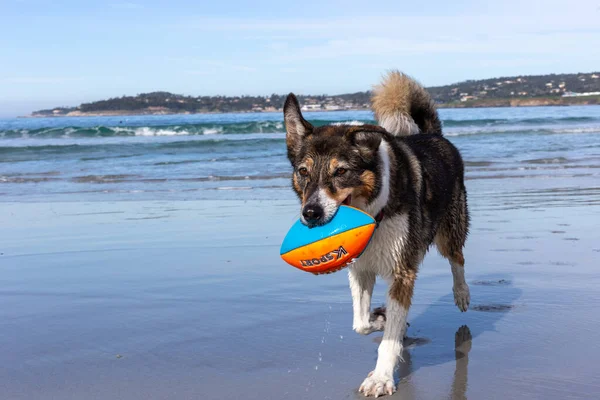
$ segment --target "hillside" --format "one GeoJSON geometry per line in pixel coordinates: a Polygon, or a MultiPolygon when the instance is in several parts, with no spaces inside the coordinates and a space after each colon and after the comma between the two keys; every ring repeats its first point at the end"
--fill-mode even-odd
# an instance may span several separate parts
{"type": "MultiPolygon", "coordinates": [[[[440,107],[491,107],[586,104],[600,104],[600,72],[593,73],[560,74],[506,77],[467,81],[448,85],[427,88],[440,107]]],[[[186,96],[163,92],[153,92],[131,96],[125,96],[83,104],[77,107],[60,107],[32,112],[32,116],[105,115],[192,113],[245,112],[267,112],[280,110],[286,95],[256,96],[186,96]]],[[[325,111],[352,109],[368,109],[370,102],[370,91],[338,95],[302,95],[298,96],[304,110],[325,111]]]]}
{"type": "Polygon", "coordinates": [[[572,98],[576,94],[600,92],[600,72],[595,73],[561,74],[530,76],[504,77],[481,80],[471,80],[450,85],[433,87],[427,89],[438,103],[448,103],[481,99],[496,99],[556,97],[571,96],[572,98]]]}

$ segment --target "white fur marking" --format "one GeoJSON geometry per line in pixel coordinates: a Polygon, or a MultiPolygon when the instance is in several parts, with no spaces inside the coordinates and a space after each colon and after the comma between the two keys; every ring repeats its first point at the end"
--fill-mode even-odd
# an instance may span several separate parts
{"type": "MultiPolygon", "coordinates": [[[[335,214],[338,208],[337,202],[333,199],[329,197],[324,189],[319,189],[312,194],[306,202],[308,204],[315,203],[319,205],[323,208],[323,221],[329,221],[335,214]]],[[[307,222],[301,213],[300,219],[305,225],[307,222]]]]}
{"type": "Polygon", "coordinates": [[[323,207],[324,213],[323,217],[323,221],[329,221],[334,216],[337,211],[338,207],[337,201],[329,197],[324,189],[319,189],[317,193],[318,193],[318,203],[323,207]]]}
{"type": "Polygon", "coordinates": [[[382,183],[380,191],[376,199],[366,206],[364,210],[372,216],[376,216],[385,206],[388,202],[390,193],[390,152],[391,150],[389,144],[384,140],[382,140],[378,149],[378,153],[381,161],[380,171],[382,183]]]}
{"type": "Polygon", "coordinates": [[[399,136],[403,136],[415,134],[419,133],[419,128],[413,119],[409,116],[405,114],[401,113],[396,113],[382,116],[380,117],[379,124],[386,130],[394,135],[399,136]]]}
{"type": "Polygon", "coordinates": [[[382,341],[378,349],[378,357],[375,371],[383,375],[388,376],[392,376],[396,365],[401,356],[403,340],[403,336],[406,330],[406,320],[409,311],[388,295],[386,313],[386,327],[382,341]]]}
{"type": "Polygon", "coordinates": [[[405,244],[409,229],[408,218],[408,214],[402,214],[384,218],[375,232],[370,244],[352,267],[361,271],[374,273],[387,280],[393,279],[393,271],[395,267],[399,262],[401,253],[405,244]]]}

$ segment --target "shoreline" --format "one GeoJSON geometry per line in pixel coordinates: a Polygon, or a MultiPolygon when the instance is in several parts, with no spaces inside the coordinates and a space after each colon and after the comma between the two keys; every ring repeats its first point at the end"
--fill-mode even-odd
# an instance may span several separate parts
{"type": "MultiPolygon", "coordinates": [[[[527,99],[498,99],[498,101],[471,101],[459,103],[445,103],[435,105],[439,109],[447,109],[492,108],[518,108],[541,107],[553,106],[558,107],[583,106],[595,106],[600,105],[600,102],[596,103],[587,101],[567,103],[565,102],[558,102],[552,99],[537,100],[527,99]]],[[[276,113],[282,113],[284,109],[279,109],[275,111],[239,111],[223,112],[219,111],[185,112],[143,112],[133,113],[124,110],[111,112],[72,112],[67,114],[57,115],[30,115],[18,116],[15,118],[54,118],[77,117],[91,117],[144,116],[167,115],[195,115],[228,114],[253,114],[276,113]]],[[[371,108],[350,108],[341,110],[310,110],[309,112],[325,113],[332,112],[355,111],[371,111],[371,108]]],[[[599,97],[592,100],[600,101],[599,97]]]]}
{"type": "MultiPolygon", "coordinates": [[[[242,111],[229,111],[231,112],[215,111],[185,112],[147,112],[131,113],[124,110],[112,112],[72,112],[67,114],[57,115],[31,115],[19,116],[16,118],[50,118],[73,117],[100,117],[123,116],[142,116],[165,115],[202,115],[225,114],[254,114],[277,113],[282,113],[284,109],[278,109],[274,111],[254,111],[250,110],[242,111]]],[[[348,108],[350,109],[336,110],[311,110],[308,112],[330,112],[353,111],[370,111],[370,108],[348,108]]]]}

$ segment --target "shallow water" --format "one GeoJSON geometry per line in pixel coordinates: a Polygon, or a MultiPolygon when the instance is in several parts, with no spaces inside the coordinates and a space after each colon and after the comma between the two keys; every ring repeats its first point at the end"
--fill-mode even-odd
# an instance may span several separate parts
{"type": "MultiPolygon", "coordinates": [[[[359,398],[355,389],[375,364],[378,333],[365,338],[351,331],[351,302],[345,272],[316,277],[284,265],[277,255],[280,241],[298,211],[295,202],[233,201],[153,201],[101,203],[6,203],[0,208],[3,282],[1,290],[0,386],[7,399],[59,398],[224,398],[272,399],[359,398]]],[[[600,354],[595,332],[600,328],[597,260],[600,252],[596,230],[599,206],[542,207],[506,210],[472,201],[474,227],[466,249],[467,276],[472,292],[472,309],[462,315],[452,303],[450,266],[434,253],[428,255],[422,266],[411,311],[405,362],[398,371],[400,399],[473,398],[591,398],[600,388],[594,365],[600,354]]],[[[384,301],[384,287],[377,285],[374,306],[384,301]]]]}

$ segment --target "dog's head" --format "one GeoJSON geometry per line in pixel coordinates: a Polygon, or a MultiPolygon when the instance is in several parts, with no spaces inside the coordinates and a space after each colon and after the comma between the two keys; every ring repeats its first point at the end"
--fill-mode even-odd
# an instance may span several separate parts
{"type": "Polygon", "coordinates": [[[382,184],[378,166],[379,162],[378,152],[385,129],[372,125],[334,125],[315,127],[303,118],[297,98],[291,93],[287,98],[284,108],[284,116],[287,134],[286,139],[288,156],[293,168],[292,185],[302,203],[301,222],[310,227],[325,224],[331,220],[341,204],[351,204],[363,208],[372,202],[378,194],[382,184]]]}

